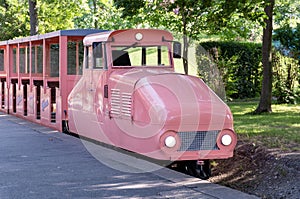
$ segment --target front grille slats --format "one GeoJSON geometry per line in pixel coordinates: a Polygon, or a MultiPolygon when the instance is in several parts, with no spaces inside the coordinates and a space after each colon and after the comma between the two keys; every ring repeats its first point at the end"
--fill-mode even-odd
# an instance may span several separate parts
{"type": "Polygon", "coordinates": [[[178,151],[190,151],[209,150],[219,150],[219,149],[216,143],[217,137],[220,132],[221,131],[216,130],[214,131],[198,131],[182,132],[178,132],[178,136],[180,137],[181,141],[181,145],[178,151]]]}
{"type": "Polygon", "coordinates": [[[118,89],[111,89],[111,102],[110,100],[111,107],[110,111],[111,113],[111,117],[120,118],[129,118],[131,117],[132,99],[131,93],[122,92],[118,89]]]}

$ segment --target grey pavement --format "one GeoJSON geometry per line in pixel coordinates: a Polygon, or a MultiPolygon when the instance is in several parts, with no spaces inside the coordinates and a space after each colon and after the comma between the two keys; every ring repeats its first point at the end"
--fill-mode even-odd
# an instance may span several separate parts
{"type": "Polygon", "coordinates": [[[258,198],[250,195],[225,187],[214,184],[185,175],[123,153],[73,137],[33,123],[0,112],[0,199],[22,198],[36,198],[40,199],[49,198],[176,198],[180,199],[187,198],[211,199],[254,198],[258,198]]]}

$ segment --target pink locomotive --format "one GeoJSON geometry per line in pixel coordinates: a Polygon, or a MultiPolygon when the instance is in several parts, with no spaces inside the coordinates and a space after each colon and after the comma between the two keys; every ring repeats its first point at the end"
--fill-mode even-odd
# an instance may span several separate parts
{"type": "Polygon", "coordinates": [[[206,178],[210,176],[209,159],[220,159],[232,157],[237,138],[233,128],[233,119],[229,107],[199,78],[174,72],[174,58],[180,57],[181,45],[173,40],[173,36],[168,31],[149,29],[131,29],[114,31],[86,30],[69,30],[56,32],[14,40],[0,42],[0,78],[1,110],[62,131],[66,130],[84,137],[137,153],[154,159],[171,161],[183,166],[189,173],[201,178],[206,178]]]}

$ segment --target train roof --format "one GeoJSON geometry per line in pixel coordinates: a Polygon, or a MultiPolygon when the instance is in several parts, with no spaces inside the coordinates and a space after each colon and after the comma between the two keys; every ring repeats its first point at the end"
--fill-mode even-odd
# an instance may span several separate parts
{"type": "Polygon", "coordinates": [[[120,30],[106,31],[100,32],[93,34],[87,35],[84,39],[83,41],[84,45],[92,45],[93,42],[111,42],[115,40],[114,36],[116,36],[120,33],[126,33],[121,36],[123,36],[122,41],[125,41],[130,40],[129,36],[142,33],[142,34],[146,34],[150,37],[147,38],[151,37],[156,36],[154,35],[158,33],[161,37],[162,36],[166,37],[166,39],[173,40],[173,37],[171,33],[165,30],[153,29],[122,29],[124,30],[120,30]]]}
{"type": "Polygon", "coordinates": [[[109,37],[110,37],[114,34],[124,31],[126,30],[116,30],[114,31],[109,31],[96,33],[89,35],[86,36],[83,41],[85,45],[90,45],[94,42],[97,41],[95,42],[100,41],[98,42],[103,41],[108,41],[109,37]]]}
{"type": "Polygon", "coordinates": [[[20,38],[4,41],[0,41],[0,45],[14,44],[26,42],[39,40],[51,38],[61,36],[85,36],[91,34],[99,33],[103,32],[107,32],[107,30],[93,29],[73,29],[69,30],[61,30],[44,34],[31,36],[20,38]]]}

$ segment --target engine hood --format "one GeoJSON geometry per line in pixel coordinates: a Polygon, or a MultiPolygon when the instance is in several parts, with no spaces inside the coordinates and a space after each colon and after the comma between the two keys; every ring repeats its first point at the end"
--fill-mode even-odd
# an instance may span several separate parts
{"type": "MultiPolygon", "coordinates": [[[[147,125],[151,124],[155,125],[174,126],[178,129],[223,129],[226,122],[228,127],[232,127],[232,116],[230,111],[226,104],[199,78],[191,76],[176,73],[166,70],[155,70],[135,69],[135,70],[113,73],[110,77],[112,88],[112,92],[117,91],[120,96],[130,96],[130,105],[124,108],[123,112],[127,112],[127,116],[130,116],[132,120],[140,125],[147,125]],[[129,108],[131,109],[129,113],[129,108]]],[[[127,100],[126,104],[129,104],[127,100]]]]}
{"type": "Polygon", "coordinates": [[[109,78],[109,82],[112,87],[113,88],[120,89],[124,92],[133,92],[133,90],[137,82],[142,79],[146,77],[158,75],[167,74],[177,74],[170,70],[164,69],[135,68],[134,68],[130,70],[126,69],[120,69],[116,70],[111,73],[109,78]]]}

